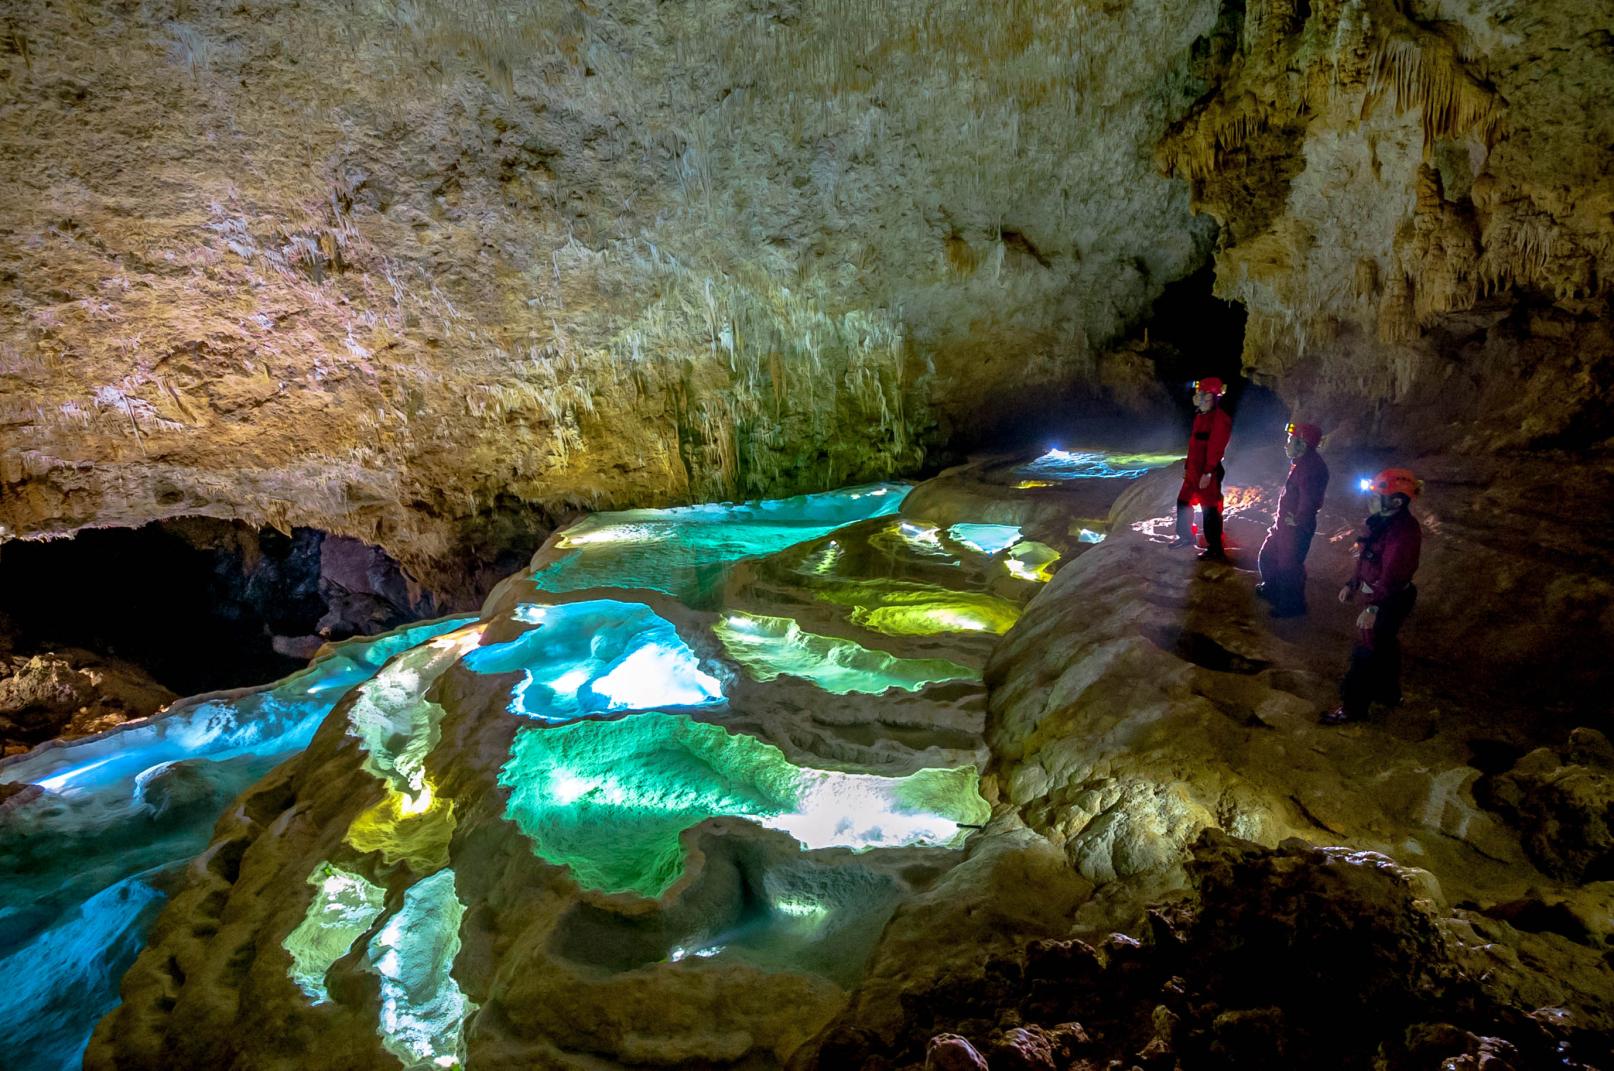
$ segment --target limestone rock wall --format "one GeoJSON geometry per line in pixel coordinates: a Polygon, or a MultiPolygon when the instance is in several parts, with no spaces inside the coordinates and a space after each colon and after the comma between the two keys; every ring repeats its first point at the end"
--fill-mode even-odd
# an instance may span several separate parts
{"type": "Polygon", "coordinates": [[[1607,104],[1614,85],[1614,8],[1606,1],[1544,3],[1497,0],[1254,0],[1226,4],[1198,59],[1213,88],[1161,144],[1161,166],[1193,181],[1195,205],[1223,226],[1216,259],[1216,292],[1248,308],[1245,368],[1277,389],[1305,415],[1358,439],[1425,448],[1580,447],[1608,440],[1614,387],[1609,309],[1614,286],[1614,109],[1607,104]]]}
{"type": "Polygon", "coordinates": [[[1189,214],[1186,182],[1159,174],[1151,147],[1204,86],[1188,72],[1188,54],[1216,17],[1208,0],[1185,4],[807,3],[779,0],[554,4],[131,0],[103,5],[23,0],[2,16],[0,69],[7,100],[0,126],[0,521],[12,535],[44,534],[186,514],[318,527],[385,547],[430,587],[463,588],[477,560],[533,542],[568,510],[805,489],[916,469],[929,449],[987,431],[1030,403],[1045,406],[1096,380],[1097,352],[1146,311],[1163,286],[1204,261],[1213,224],[1189,214]]]}

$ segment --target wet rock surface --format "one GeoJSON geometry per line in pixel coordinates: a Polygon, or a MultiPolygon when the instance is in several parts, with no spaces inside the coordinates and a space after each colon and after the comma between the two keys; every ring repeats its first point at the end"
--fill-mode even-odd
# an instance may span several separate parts
{"type": "MultiPolygon", "coordinates": [[[[1235,566],[1200,563],[1159,541],[1178,477],[1167,458],[1131,476],[1034,478],[1031,471],[1087,472],[1095,462],[1076,448],[1035,458],[987,458],[914,490],[896,515],[866,488],[850,523],[778,535],[780,506],[709,508],[669,516],[646,510],[579,524],[493,593],[484,614],[402,654],[340,703],[304,752],[235,801],[175,891],[88,1053],[94,1068],[229,1062],[244,1067],[390,1067],[455,1054],[457,1025],[423,1024],[431,1046],[413,1051],[376,1026],[409,988],[388,966],[434,949],[416,982],[461,1017],[469,1063],[865,1068],[1368,1067],[1597,1065],[1610,1040],[1614,882],[1601,880],[1597,808],[1608,743],[1573,722],[1596,713],[1558,704],[1523,719],[1513,675],[1534,656],[1529,645],[1504,646],[1476,673],[1451,606],[1501,597],[1464,573],[1467,517],[1433,487],[1424,500],[1427,598],[1409,629],[1405,704],[1343,729],[1315,725],[1342,662],[1354,609],[1330,602],[1356,503],[1348,488],[1329,502],[1313,559],[1311,617],[1277,622],[1257,613],[1246,562],[1266,525],[1282,465],[1257,449],[1237,456],[1228,527],[1235,566]],[[982,764],[980,811],[959,817],[963,851],[912,844],[855,852],[833,840],[884,805],[866,799],[830,827],[776,814],[765,785],[799,775],[905,777],[982,764]],[[610,675],[647,626],[680,675],[610,675]],[[640,712],[628,681],[676,683],[661,713],[640,712]],[[740,528],[760,533],[773,552],[726,565],[740,528]],[[632,771],[654,769],[674,787],[662,796],[632,771]],[[599,587],[612,574],[644,585],[627,594],[599,587]],[[644,815],[676,810],[676,831],[644,815]]],[[[171,817],[209,804],[210,777],[177,767],[143,781],[142,810],[171,817]]],[[[1493,526],[1487,549],[1500,562],[1525,551],[1493,526]]]]}
{"type": "Polygon", "coordinates": [[[910,991],[903,1034],[882,1037],[846,1024],[830,1031],[813,1066],[872,1069],[953,1066],[937,1062],[979,1050],[971,1067],[1066,1070],[1122,1067],[1259,1068],[1597,1067],[1608,1050],[1614,1025],[1607,1019],[1518,1006],[1505,984],[1465,962],[1432,876],[1397,865],[1382,855],[1289,842],[1270,849],[1209,830],[1193,843],[1186,896],[1151,909],[1140,941],[1117,933],[1100,940],[1035,941],[1012,956],[988,958],[973,976],[910,991]]]}

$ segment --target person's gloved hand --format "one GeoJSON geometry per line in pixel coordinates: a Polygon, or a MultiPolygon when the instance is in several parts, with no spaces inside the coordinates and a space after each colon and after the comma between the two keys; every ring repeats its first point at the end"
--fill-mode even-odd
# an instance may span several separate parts
{"type": "Polygon", "coordinates": [[[1338,601],[1342,604],[1346,604],[1352,601],[1355,589],[1352,584],[1345,584],[1340,590],[1338,594],[1338,601]]]}
{"type": "Polygon", "coordinates": [[[1365,632],[1371,632],[1376,622],[1377,616],[1377,607],[1370,606],[1364,609],[1359,615],[1356,621],[1356,627],[1365,632]]]}
{"type": "Polygon", "coordinates": [[[1208,473],[1201,476],[1198,482],[1198,487],[1202,489],[1208,486],[1212,477],[1208,473]]]}

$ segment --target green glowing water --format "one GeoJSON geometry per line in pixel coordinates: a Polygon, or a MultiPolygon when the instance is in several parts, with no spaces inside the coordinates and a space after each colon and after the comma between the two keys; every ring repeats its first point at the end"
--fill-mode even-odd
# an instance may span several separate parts
{"type": "Polygon", "coordinates": [[[317,889],[302,921],[281,943],[292,958],[291,978],[316,1005],[330,1000],[324,979],[331,966],[348,953],[354,941],[370,928],[383,909],[384,890],[359,875],[322,861],[306,880],[317,889]]]}
{"type": "Polygon", "coordinates": [[[461,945],[459,928],[466,909],[456,896],[453,870],[445,869],[415,884],[405,894],[403,905],[372,940],[366,955],[370,966],[380,978],[380,1020],[377,1032],[385,1048],[401,1061],[406,1071],[462,1067],[465,1061],[464,1020],[476,1005],[467,999],[450,972],[461,945]]]}
{"type": "Polygon", "coordinates": [[[868,629],[890,635],[932,636],[959,633],[1003,634],[1018,620],[1020,610],[1007,600],[981,592],[957,591],[936,585],[907,581],[843,580],[817,588],[814,593],[821,600],[850,608],[851,621],[868,629]]]}
{"type": "Polygon", "coordinates": [[[957,844],[965,834],[959,823],[984,823],[989,809],[979,794],[976,769],[923,770],[901,779],[795,767],[777,747],[682,715],[642,714],[617,720],[521,731],[498,781],[512,792],[505,815],[532,840],[538,856],[570,868],[580,884],[610,892],[631,891],[647,897],[660,896],[684,871],[681,831],[713,816],[738,816],[789,832],[809,848],[957,844]]]}
{"type": "Polygon", "coordinates": [[[713,628],[732,659],[742,665],[755,680],[766,682],[787,674],[808,680],[826,691],[842,695],[852,693],[879,694],[893,688],[914,692],[930,683],[964,679],[978,679],[979,673],[955,662],[937,659],[905,659],[864,647],[852,641],[805,632],[791,619],[730,611],[713,628]]]}

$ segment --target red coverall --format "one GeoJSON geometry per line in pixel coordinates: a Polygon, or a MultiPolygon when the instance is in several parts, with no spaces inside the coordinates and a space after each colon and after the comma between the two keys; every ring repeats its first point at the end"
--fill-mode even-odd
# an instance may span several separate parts
{"type": "Polygon", "coordinates": [[[1216,403],[1209,411],[1196,413],[1193,421],[1185,464],[1185,476],[1177,501],[1176,533],[1179,540],[1192,542],[1191,507],[1196,503],[1201,506],[1204,518],[1204,531],[1207,550],[1218,552],[1222,551],[1222,479],[1225,474],[1222,459],[1230,438],[1232,423],[1228,414],[1216,403]],[[1212,478],[1204,488],[1199,487],[1200,478],[1208,473],[1212,478]]]}
{"type": "Polygon", "coordinates": [[[1360,548],[1356,571],[1349,585],[1359,591],[1368,585],[1367,603],[1378,608],[1372,628],[1360,630],[1340,690],[1344,710],[1350,718],[1364,718],[1372,701],[1394,706],[1401,702],[1399,629],[1414,607],[1417,591],[1412,579],[1420,561],[1422,526],[1406,507],[1387,517],[1376,514],[1367,519],[1367,530],[1357,538],[1360,548]]]}
{"type": "Polygon", "coordinates": [[[1304,565],[1317,525],[1316,517],[1322,503],[1329,479],[1329,469],[1313,447],[1291,465],[1278,505],[1276,518],[1260,550],[1258,561],[1264,592],[1280,614],[1304,613],[1306,575],[1304,565]]]}

